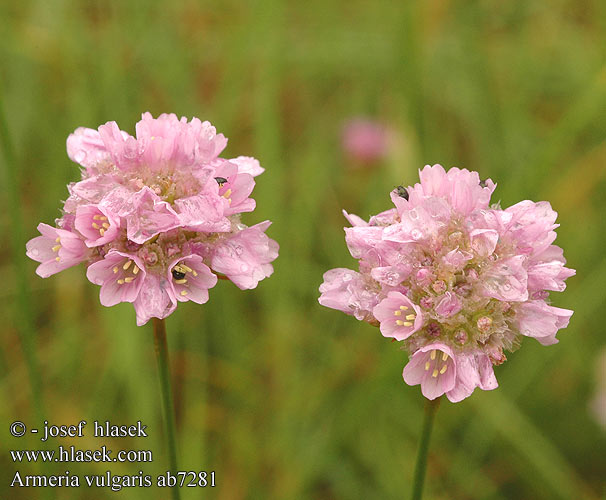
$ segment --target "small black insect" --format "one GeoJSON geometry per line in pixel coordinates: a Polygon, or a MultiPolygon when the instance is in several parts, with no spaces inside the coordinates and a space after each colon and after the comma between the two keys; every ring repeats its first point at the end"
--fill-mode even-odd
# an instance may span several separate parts
{"type": "Polygon", "coordinates": [[[407,200],[409,199],[409,195],[406,188],[400,185],[401,186],[397,186],[396,190],[398,195],[406,200],[407,200]]]}
{"type": "Polygon", "coordinates": [[[177,266],[175,266],[172,270],[172,275],[175,280],[181,280],[185,278],[186,274],[177,266]]]}
{"type": "Polygon", "coordinates": [[[222,177],[215,177],[216,182],[221,186],[228,181],[227,180],[227,179],[222,177]]]}

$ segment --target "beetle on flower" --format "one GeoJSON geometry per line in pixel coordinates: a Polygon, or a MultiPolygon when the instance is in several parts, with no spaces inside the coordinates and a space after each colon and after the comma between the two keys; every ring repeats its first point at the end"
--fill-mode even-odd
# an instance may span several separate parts
{"type": "Polygon", "coordinates": [[[343,268],[333,269],[325,273],[319,301],[322,305],[339,310],[379,327],[382,334],[401,342],[412,357],[403,372],[404,381],[411,385],[420,384],[423,395],[432,400],[444,394],[454,403],[469,396],[477,387],[487,391],[498,386],[492,367],[506,361],[505,352],[519,348],[522,336],[535,337],[543,346],[557,343],[556,332],[567,326],[573,311],[549,305],[549,291],[564,291],[566,279],[576,273],[566,267],[562,249],[555,245],[556,214],[548,202],[523,201],[503,210],[498,204],[490,205],[490,198],[496,186],[490,179],[481,182],[478,173],[456,168],[447,171],[438,164],[420,170],[420,182],[410,187],[399,186],[390,194],[395,207],[370,218],[369,222],[343,212],[353,227],[345,228],[346,242],[352,256],[359,260],[359,272],[343,268]]]}

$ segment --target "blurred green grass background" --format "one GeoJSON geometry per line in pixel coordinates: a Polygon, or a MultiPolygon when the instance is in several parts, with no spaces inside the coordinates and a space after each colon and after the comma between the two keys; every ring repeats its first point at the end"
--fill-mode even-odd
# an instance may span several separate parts
{"type": "Polygon", "coordinates": [[[67,193],[64,185],[79,178],[78,167],[65,156],[65,137],[78,126],[96,127],[111,119],[132,134],[141,111],[166,112],[209,120],[230,139],[226,156],[254,155],[267,170],[254,188],[258,209],[243,218],[247,224],[273,219],[269,234],[282,245],[273,276],[250,292],[221,281],[204,307],[182,303],[168,321],[182,470],[216,470],[216,489],[183,489],[183,499],[384,499],[408,497],[424,404],[418,387],[406,387],[400,376],[407,356],[368,325],[317,304],[318,287],[327,268],[356,266],[344,244],[342,208],[365,217],[390,207],[388,191],[398,184],[412,184],[424,163],[466,167],[499,183],[495,196],[506,207],[522,199],[549,200],[559,213],[558,241],[576,274],[563,294],[554,294],[554,304],[576,311],[559,344],[545,349],[530,339],[496,372],[501,387],[493,392],[477,392],[462,404],[442,403],[431,447],[426,488],[427,499],[596,499],[605,494],[606,434],[587,410],[597,385],[595,361],[606,344],[604,320],[606,173],[606,3],[600,0],[465,1],[461,0],[411,1],[203,2],[26,0],[0,3],[0,90],[16,160],[2,163],[2,197],[0,206],[3,334],[0,343],[0,497],[10,499],[168,498],[168,491],[130,487],[121,491],[60,488],[50,491],[7,487],[15,473],[96,474],[158,473],[167,469],[151,325],[137,329],[130,304],[107,309],[98,304],[98,291],[79,266],[43,281],[34,274],[36,264],[25,259],[24,246],[40,221],[52,224],[67,193]],[[33,426],[41,414],[56,425],[107,419],[120,424],[144,421],[151,433],[147,439],[102,440],[91,438],[54,440],[48,447],[75,445],[80,448],[152,449],[154,464],[90,464],[14,465],[7,450],[42,447],[34,437],[11,438],[7,427],[16,419],[33,426]],[[388,124],[400,138],[388,158],[372,168],[353,170],[340,149],[340,129],[345,120],[362,114],[388,124]],[[31,391],[28,352],[37,359],[43,405],[39,410],[31,391]]]}

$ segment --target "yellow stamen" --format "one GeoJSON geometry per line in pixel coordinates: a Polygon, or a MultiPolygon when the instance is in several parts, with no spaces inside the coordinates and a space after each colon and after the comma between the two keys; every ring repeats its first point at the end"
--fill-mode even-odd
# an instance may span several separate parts
{"type": "Polygon", "coordinates": [[[56,246],[52,247],[52,251],[54,252],[58,252],[61,247],[61,245],[54,245],[56,246]]]}
{"type": "Polygon", "coordinates": [[[96,214],[98,215],[94,215],[93,218],[95,220],[101,220],[101,217],[103,216],[96,214]]]}
{"type": "Polygon", "coordinates": [[[101,228],[99,231],[101,236],[103,236],[105,232],[105,229],[101,228]]]}
{"type": "Polygon", "coordinates": [[[117,266],[113,268],[113,273],[118,273],[119,269],[117,266]]]}
{"type": "Polygon", "coordinates": [[[425,371],[429,371],[430,366],[430,362],[428,360],[425,364],[425,371]]]}
{"type": "Polygon", "coordinates": [[[397,316],[401,316],[402,312],[398,310],[394,312],[394,315],[397,316]]]}
{"type": "Polygon", "coordinates": [[[102,224],[103,228],[108,229],[110,227],[109,223],[105,222],[102,224]]]}
{"type": "Polygon", "coordinates": [[[117,283],[120,285],[125,283],[125,280],[123,279],[119,279],[118,278],[117,283]]]}
{"type": "Polygon", "coordinates": [[[447,370],[447,365],[445,365],[441,368],[440,373],[440,374],[444,374],[447,370]]]}
{"type": "Polygon", "coordinates": [[[134,275],[135,274],[136,275],[139,271],[139,269],[137,265],[135,265],[132,271],[134,275]]]}
{"type": "Polygon", "coordinates": [[[436,351],[434,350],[432,350],[430,354],[430,358],[431,360],[435,360],[436,356],[436,351]]]}
{"type": "Polygon", "coordinates": [[[417,317],[416,316],[415,314],[408,314],[410,315],[406,315],[406,319],[409,320],[413,320],[417,317]]]}
{"type": "Polygon", "coordinates": [[[407,306],[403,305],[401,305],[400,308],[400,310],[405,311],[409,309],[407,306]]]}
{"type": "Polygon", "coordinates": [[[188,281],[185,279],[181,279],[179,280],[175,280],[175,283],[180,284],[184,284],[188,281]]]}
{"type": "Polygon", "coordinates": [[[396,320],[396,325],[401,326],[405,325],[404,324],[404,322],[400,320],[396,320]]]}
{"type": "Polygon", "coordinates": [[[432,375],[432,377],[436,378],[437,377],[439,372],[438,371],[437,369],[434,369],[432,375]]]}
{"type": "Polygon", "coordinates": [[[127,277],[123,279],[127,283],[133,282],[132,281],[136,278],[132,277],[127,277]]]}
{"type": "Polygon", "coordinates": [[[449,358],[448,357],[447,353],[443,352],[442,356],[442,360],[445,361],[449,358]]]}
{"type": "Polygon", "coordinates": [[[60,237],[58,237],[54,240],[58,243],[60,242],[60,237]]]}
{"type": "Polygon", "coordinates": [[[185,296],[189,293],[185,290],[184,290],[180,292],[181,297],[182,296],[185,296]]]}
{"type": "Polygon", "coordinates": [[[56,257],[55,259],[58,263],[60,261],[60,257],[56,257]]]}
{"type": "Polygon", "coordinates": [[[182,269],[186,272],[192,272],[192,269],[186,265],[182,263],[180,265],[181,269],[182,269]]]}
{"type": "Polygon", "coordinates": [[[98,220],[100,220],[105,221],[109,219],[105,216],[98,216],[98,220]]]}
{"type": "Polygon", "coordinates": [[[413,323],[408,321],[404,322],[403,321],[404,326],[405,326],[409,327],[413,325],[413,323]]]}
{"type": "Polygon", "coordinates": [[[98,224],[93,222],[92,225],[92,226],[94,229],[98,229],[101,227],[98,224]]]}
{"type": "Polygon", "coordinates": [[[224,194],[222,196],[227,199],[229,198],[229,197],[232,193],[232,192],[231,188],[228,188],[224,194]]]}
{"type": "Polygon", "coordinates": [[[194,277],[198,276],[198,273],[194,270],[192,270],[192,273],[194,277]]]}
{"type": "Polygon", "coordinates": [[[133,261],[131,260],[129,260],[122,266],[124,270],[127,270],[129,268],[133,261]]]}

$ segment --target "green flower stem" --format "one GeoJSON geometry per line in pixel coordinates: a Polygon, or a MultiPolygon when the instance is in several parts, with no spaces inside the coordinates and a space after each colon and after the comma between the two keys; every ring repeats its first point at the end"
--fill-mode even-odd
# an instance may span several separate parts
{"type": "Polygon", "coordinates": [[[440,405],[441,397],[432,400],[427,400],[425,404],[425,414],[421,438],[418,451],[414,474],[413,485],[412,500],[421,500],[423,489],[427,463],[427,459],[430,439],[435,415],[440,405]]]}
{"type": "MultiPolygon", "coordinates": [[[[169,368],[168,350],[167,346],[165,321],[162,319],[153,318],[154,340],[159,376],[163,407],[163,413],[167,440],[169,457],[169,463],[172,474],[176,474],[178,470],[177,463],[177,454],[175,434],[174,408],[172,399],[169,368]]],[[[171,489],[173,500],[180,500],[180,495],[179,486],[177,485],[171,489]]]]}

